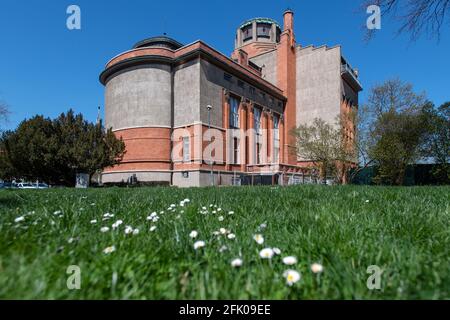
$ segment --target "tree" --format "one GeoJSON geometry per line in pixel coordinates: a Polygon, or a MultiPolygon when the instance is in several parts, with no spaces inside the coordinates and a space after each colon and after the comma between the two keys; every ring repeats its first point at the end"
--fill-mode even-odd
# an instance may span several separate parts
{"type": "Polygon", "coordinates": [[[295,132],[298,156],[304,160],[313,162],[315,166],[319,169],[321,179],[324,179],[333,174],[338,182],[343,183],[346,181],[346,173],[348,165],[356,162],[355,151],[353,144],[345,139],[343,131],[344,125],[343,121],[349,121],[350,119],[343,117],[338,117],[335,125],[330,124],[319,118],[315,118],[311,125],[305,124],[298,127],[295,132]]]}
{"type": "Polygon", "coordinates": [[[16,130],[4,135],[2,140],[7,159],[14,169],[16,176],[31,179],[39,179],[58,184],[74,185],[76,173],[86,173],[92,176],[95,172],[104,168],[118,164],[123,158],[125,151],[125,146],[122,139],[117,139],[111,130],[104,130],[101,123],[93,124],[86,121],[81,114],[76,115],[70,110],[53,120],[39,116],[23,121],[16,130]]]}
{"type": "Polygon", "coordinates": [[[380,84],[374,85],[370,90],[366,103],[360,107],[358,111],[356,125],[357,123],[357,142],[356,147],[359,153],[359,160],[363,163],[363,167],[373,164],[375,160],[371,156],[369,152],[370,145],[373,145],[373,132],[376,123],[385,113],[393,111],[396,112],[413,112],[421,109],[427,102],[425,93],[416,93],[411,84],[403,82],[398,78],[392,78],[380,84]]]}
{"type": "MultiPolygon", "coordinates": [[[[435,37],[439,39],[441,34],[442,28],[445,24],[450,22],[449,18],[450,8],[450,0],[408,0],[404,1],[396,0],[375,0],[367,1],[364,2],[365,9],[369,5],[378,5],[381,10],[382,16],[391,16],[400,22],[400,26],[398,30],[398,34],[406,32],[410,34],[411,39],[415,40],[419,38],[421,34],[425,33],[430,37],[435,37]]],[[[369,40],[373,35],[375,30],[369,30],[367,35],[369,40]]]]}
{"type": "Polygon", "coordinates": [[[430,103],[426,106],[425,111],[427,119],[429,131],[426,138],[423,150],[425,158],[432,159],[435,165],[433,172],[433,174],[438,181],[446,182],[450,181],[450,103],[449,101],[436,109],[434,105],[430,103]]]}
{"type": "Polygon", "coordinates": [[[14,169],[16,178],[22,177],[28,179],[39,179],[54,182],[53,178],[56,174],[54,167],[55,161],[55,156],[58,146],[56,142],[54,129],[51,120],[42,116],[36,116],[31,119],[22,121],[16,130],[5,135],[3,143],[5,147],[5,151],[9,161],[14,169]]]}
{"type": "Polygon", "coordinates": [[[86,173],[91,176],[96,172],[106,167],[117,165],[123,158],[125,151],[125,146],[122,140],[117,139],[111,129],[105,131],[101,122],[94,124],[89,123],[83,119],[81,114],[75,116],[71,109],[67,114],[62,114],[54,121],[56,126],[61,147],[58,153],[58,157],[62,163],[66,163],[70,169],[70,176],[74,176],[77,173],[86,173]]]}
{"type": "Polygon", "coordinates": [[[417,160],[421,158],[421,147],[428,131],[426,117],[423,111],[415,112],[407,112],[409,111],[398,112],[394,110],[391,110],[381,115],[376,122],[372,134],[372,139],[373,143],[369,150],[372,158],[376,160],[379,170],[374,182],[386,184],[403,185],[407,166],[411,164],[415,164],[417,160]]]}
{"type": "Polygon", "coordinates": [[[379,183],[398,184],[403,183],[407,165],[415,163],[422,155],[422,149],[428,129],[428,121],[425,112],[428,102],[424,93],[419,94],[415,92],[412,85],[395,78],[374,86],[370,91],[366,104],[360,109],[360,120],[358,124],[358,132],[366,162],[377,165],[380,169],[375,181],[379,183]]]}
{"type": "Polygon", "coordinates": [[[0,103],[0,121],[4,121],[8,119],[9,111],[8,107],[5,103],[1,102],[0,103]]]}

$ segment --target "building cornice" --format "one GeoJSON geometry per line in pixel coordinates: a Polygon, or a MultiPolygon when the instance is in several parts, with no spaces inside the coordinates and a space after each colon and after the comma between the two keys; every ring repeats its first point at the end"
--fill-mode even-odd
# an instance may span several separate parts
{"type": "Polygon", "coordinates": [[[105,85],[112,76],[121,71],[133,67],[143,65],[150,63],[162,63],[174,66],[183,64],[195,58],[200,57],[220,67],[224,70],[246,81],[256,87],[271,94],[275,97],[286,102],[287,98],[284,95],[282,90],[272,84],[255,73],[240,65],[209,46],[201,41],[198,41],[174,51],[166,48],[139,48],[134,50],[130,50],[116,57],[109,61],[105,69],[100,75],[100,82],[105,85]]]}

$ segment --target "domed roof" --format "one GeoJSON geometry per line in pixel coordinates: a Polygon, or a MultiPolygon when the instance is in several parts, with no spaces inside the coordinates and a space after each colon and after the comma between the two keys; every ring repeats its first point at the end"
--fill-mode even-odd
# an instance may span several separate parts
{"type": "Polygon", "coordinates": [[[252,24],[254,22],[260,23],[275,24],[278,28],[282,29],[281,28],[277,21],[273,19],[269,18],[257,17],[259,18],[253,18],[246,21],[241,24],[239,28],[241,29],[247,26],[252,24]]]}
{"type": "Polygon", "coordinates": [[[164,35],[165,36],[159,36],[153,37],[140,41],[133,46],[133,49],[148,47],[165,47],[174,50],[176,50],[184,46],[183,45],[183,44],[171,38],[164,35]]]}

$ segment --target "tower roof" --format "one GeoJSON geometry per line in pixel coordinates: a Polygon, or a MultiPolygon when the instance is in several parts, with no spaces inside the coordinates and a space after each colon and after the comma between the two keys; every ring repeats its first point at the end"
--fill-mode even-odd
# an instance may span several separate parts
{"type": "Polygon", "coordinates": [[[239,27],[241,29],[253,23],[253,22],[262,23],[275,24],[277,27],[281,29],[281,28],[277,21],[273,19],[270,18],[258,17],[257,18],[253,18],[246,21],[242,23],[239,27]]]}
{"type": "Polygon", "coordinates": [[[151,47],[160,46],[167,47],[173,50],[176,50],[184,46],[183,45],[183,44],[171,38],[164,35],[162,36],[158,36],[145,39],[141,41],[140,41],[133,46],[133,49],[141,48],[146,47],[151,47]]]}

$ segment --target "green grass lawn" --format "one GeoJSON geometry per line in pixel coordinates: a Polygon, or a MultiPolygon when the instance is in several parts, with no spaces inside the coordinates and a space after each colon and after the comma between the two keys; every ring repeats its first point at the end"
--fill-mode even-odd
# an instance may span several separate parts
{"type": "Polygon", "coordinates": [[[149,188],[136,189],[44,190],[0,191],[0,298],[39,299],[450,299],[450,187],[417,187],[413,188],[300,186],[285,188],[272,187],[200,189],[149,188]],[[380,290],[369,290],[366,284],[368,276],[367,267],[377,265],[383,270],[380,290]],[[81,271],[81,290],[68,290],[66,269],[71,265],[78,265],[81,271]],[[287,285],[283,273],[290,268],[301,273],[301,279],[292,286],[287,285]],[[259,252],[265,248],[279,248],[282,252],[269,260],[260,258],[259,252]],[[284,265],[282,259],[287,256],[297,256],[298,263],[290,266],[284,265]],[[311,266],[314,262],[324,266],[323,273],[312,273],[311,266]],[[231,260],[241,258],[244,264],[239,268],[232,268],[231,260]],[[153,212],[157,212],[159,220],[155,222],[146,219],[153,212]],[[264,236],[264,244],[258,244],[253,238],[257,234],[264,236]],[[205,247],[195,250],[194,242],[205,241],[205,247]],[[124,223],[114,230],[111,226],[119,219],[124,223]],[[192,230],[199,232],[196,240],[189,237],[192,230]],[[125,234],[127,225],[131,231],[139,230],[138,234],[125,234]],[[103,250],[115,246],[115,251],[108,254],[103,250]],[[180,207],[180,201],[187,198],[191,201],[180,207]],[[235,239],[228,239],[228,232],[235,234],[235,239]],[[115,216],[108,219],[104,217],[106,212],[115,216]],[[108,227],[109,231],[101,233],[101,227],[108,227]],[[223,227],[226,234],[219,232],[223,227]]]}

